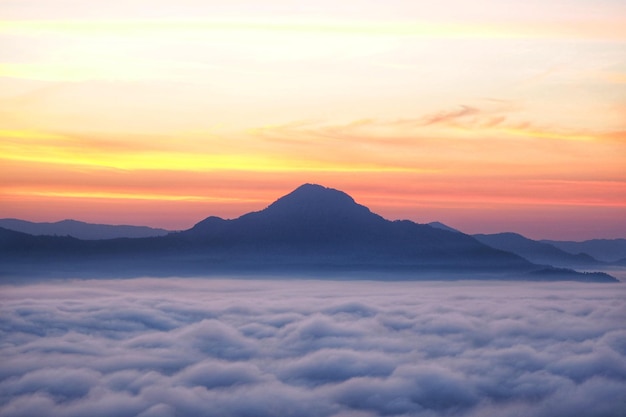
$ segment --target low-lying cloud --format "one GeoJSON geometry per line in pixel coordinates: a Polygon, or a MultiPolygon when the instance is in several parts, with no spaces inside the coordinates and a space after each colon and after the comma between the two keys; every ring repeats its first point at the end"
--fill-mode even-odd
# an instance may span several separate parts
{"type": "Polygon", "coordinates": [[[623,416],[626,409],[626,289],[621,285],[502,283],[470,283],[207,280],[193,279],[168,280],[137,279],[121,281],[79,281],[0,288],[0,416],[131,416],[154,417],[185,416],[540,416],[553,417],[578,415],[623,416]]]}

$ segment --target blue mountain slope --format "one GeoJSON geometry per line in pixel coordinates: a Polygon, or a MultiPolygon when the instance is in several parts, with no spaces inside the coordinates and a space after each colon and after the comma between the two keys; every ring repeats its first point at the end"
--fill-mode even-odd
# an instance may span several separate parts
{"type": "Polygon", "coordinates": [[[443,223],[436,221],[434,222],[432,222],[428,223],[429,226],[440,229],[449,231],[451,232],[462,233],[462,232],[443,223]]]}

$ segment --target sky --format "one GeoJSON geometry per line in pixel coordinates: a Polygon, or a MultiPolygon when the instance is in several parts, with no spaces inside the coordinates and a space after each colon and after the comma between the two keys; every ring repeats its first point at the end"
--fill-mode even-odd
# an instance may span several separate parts
{"type": "Polygon", "coordinates": [[[56,221],[69,218],[96,223],[145,225],[182,230],[211,215],[232,218],[264,207],[303,183],[316,183],[343,190],[383,217],[421,222],[440,221],[468,233],[514,231],[533,238],[574,239],[626,237],[626,2],[611,0],[512,0],[336,1],[89,0],[0,0],[0,216],[36,221],[56,221]]]}
{"type": "Polygon", "coordinates": [[[352,417],[451,417],[568,417],[574,415],[612,417],[623,416],[626,386],[625,286],[616,284],[567,283],[447,282],[290,281],[173,279],[94,280],[66,281],[2,286],[0,309],[2,319],[0,377],[0,416],[101,417],[245,416],[352,417]]]}

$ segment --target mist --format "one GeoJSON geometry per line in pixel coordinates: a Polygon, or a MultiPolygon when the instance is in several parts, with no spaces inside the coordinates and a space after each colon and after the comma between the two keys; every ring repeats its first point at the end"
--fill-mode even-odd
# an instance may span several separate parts
{"type": "Polygon", "coordinates": [[[543,283],[519,282],[388,282],[363,281],[171,279],[140,278],[125,280],[71,280],[0,287],[0,416],[373,416],[621,416],[626,408],[626,292],[625,286],[565,282],[543,283]]]}

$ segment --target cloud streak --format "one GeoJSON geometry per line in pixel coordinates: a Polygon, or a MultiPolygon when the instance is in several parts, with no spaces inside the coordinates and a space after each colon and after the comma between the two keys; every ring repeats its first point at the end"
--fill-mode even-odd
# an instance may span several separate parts
{"type": "Polygon", "coordinates": [[[190,416],[194,415],[221,416],[410,416],[567,416],[575,414],[618,416],[623,411],[626,388],[626,341],[624,289],[619,286],[572,284],[391,283],[369,282],[172,280],[137,279],[124,281],[87,281],[2,287],[0,323],[0,416],[190,416]]]}

